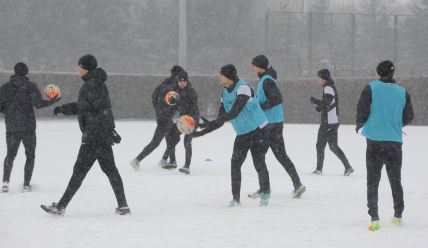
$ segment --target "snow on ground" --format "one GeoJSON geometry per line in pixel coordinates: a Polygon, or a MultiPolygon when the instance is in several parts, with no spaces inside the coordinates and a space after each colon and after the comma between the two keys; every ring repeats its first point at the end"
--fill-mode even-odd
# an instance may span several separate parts
{"type": "MultiPolygon", "coordinates": [[[[404,186],[406,208],[404,214],[405,226],[400,228],[393,226],[389,221],[393,214],[392,196],[384,169],[380,189],[380,215],[383,229],[374,233],[367,230],[369,222],[366,206],[365,140],[355,134],[354,126],[342,126],[339,130],[339,142],[355,169],[355,173],[349,177],[342,177],[343,167],[327,148],[324,175],[316,176],[309,174],[314,170],[316,158],[315,148],[317,125],[285,125],[286,146],[288,153],[294,162],[307,189],[302,199],[293,199],[289,196],[293,186],[288,176],[269,151],[267,159],[273,193],[269,207],[260,208],[257,200],[248,199],[245,195],[257,189],[257,177],[249,156],[243,167],[242,196],[242,206],[233,210],[226,205],[231,200],[230,173],[230,160],[234,134],[230,125],[205,136],[194,140],[194,156],[190,176],[180,174],[176,171],[166,171],[156,166],[165,148],[164,143],[141,164],[142,169],[136,173],[128,164],[151,139],[155,126],[153,121],[119,121],[117,130],[123,136],[123,142],[114,148],[117,165],[124,181],[126,194],[132,211],[132,216],[118,216],[113,213],[116,203],[108,181],[96,163],[90,171],[82,186],[68,207],[65,216],[61,218],[49,216],[40,209],[39,205],[59,200],[68,182],[79,147],[80,136],[77,121],[38,121],[38,143],[35,172],[33,178],[33,193],[20,193],[23,177],[24,152],[21,146],[12,174],[10,194],[0,194],[0,248],[125,247],[341,247],[428,247],[428,169],[424,153],[428,137],[428,127],[406,127],[402,181],[404,186]]],[[[0,138],[0,159],[4,158],[7,151],[3,134],[0,138]]],[[[184,162],[184,152],[181,142],[176,153],[179,162],[184,162]]],[[[4,133],[4,125],[0,125],[0,133],[4,133]]]]}

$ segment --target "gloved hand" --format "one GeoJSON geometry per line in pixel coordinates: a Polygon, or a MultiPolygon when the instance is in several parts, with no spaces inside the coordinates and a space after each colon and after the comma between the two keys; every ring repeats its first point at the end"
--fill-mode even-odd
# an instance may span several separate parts
{"type": "Polygon", "coordinates": [[[122,138],[121,137],[115,130],[113,130],[111,139],[113,144],[111,145],[115,144],[119,144],[120,143],[122,138]]]}
{"type": "Polygon", "coordinates": [[[60,101],[61,99],[61,97],[57,96],[49,101],[51,102],[49,103],[53,104],[60,101]]]}
{"type": "Polygon", "coordinates": [[[55,116],[59,114],[59,113],[63,113],[64,112],[64,108],[63,105],[61,105],[54,108],[54,114],[55,116]]]}
{"type": "Polygon", "coordinates": [[[357,122],[356,127],[355,129],[357,134],[358,134],[359,130],[365,125],[362,123],[358,123],[357,122]]]}
{"type": "Polygon", "coordinates": [[[317,112],[319,112],[323,111],[324,108],[325,110],[325,107],[317,106],[315,107],[317,108],[315,108],[317,112]]]}
{"type": "Polygon", "coordinates": [[[313,104],[316,104],[317,100],[317,99],[311,96],[310,98],[310,102],[313,104]]]}

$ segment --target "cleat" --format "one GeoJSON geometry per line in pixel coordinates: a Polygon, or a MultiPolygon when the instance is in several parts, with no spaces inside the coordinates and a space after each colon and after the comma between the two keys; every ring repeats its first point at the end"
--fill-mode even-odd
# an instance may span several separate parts
{"type": "Polygon", "coordinates": [[[190,173],[190,169],[186,167],[183,167],[179,169],[179,173],[180,171],[181,173],[189,175],[190,173]]]}
{"type": "Polygon", "coordinates": [[[59,216],[63,216],[65,212],[65,208],[58,207],[58,204],[55,202],[52,203],[52,204],[48,206],[44,205],[39,206],[43,209],[43,210],[52,215],[59,216]]]}
{"type": "Polygon", "coordinates": [[[376,221],[371,221],[371,224],[368,228],[369,231],[376,231],[380,229],[380,221],[378,220],[374,220],[376,221]]]}
{"type": "Polygon", "coordinates": [[[299,187],[292,192],[293,198],[300,199],[305,191],[306,191],[306,187],[305,186],[301,184],[299,187]]]}
{"type": "Polygon", "coordinates": [[[32,191],[32,187],[29,185],[24,185],[22,189],[22,193],[27,193],[32,191]]]}
{"type": "Polygon", "coordinates": [[[261,207],[266,206],[268,206],[270,198],[270,193],[266,192],[264,192],[260,194],[260,205],[261,207]]]}
{"type": "Polygon", "coordinates": [[[115,209],[115,213],[119,215],[131,215],[131,213],[130,208],[126,206],[127,207],[119,207],[115,209]]]}
{"type": "Polygon", "coordinates": [[[239,207],[241,206],[241,203],[240,202],[236,200],[232,200],[229,204],[229,206],[230,208],[239,207]]]}
{"type": "Polygon", "coordinates": [[[346,169],[344,173],[344,176],[348,176],[355,171],[354,170],[351,166],[350,168],[346,169]]]}
{"type": "Polygon", "coordinates": [[[169,163],[167,161],[166,159],[161,159],[158,164],[158,166],[162,168],[169,163]]]}
{"type": "Polygon", "coordinates": [[[399,227],[403,226],[403,222],[402,218],[393,217],[391,220],[391,223],[398,227],[399,227]]]}
{"type": "Polygon", "coordinates": [[[177,167],[177,166],[176,162],[170,162],[165,165],[161,167],[164,169],[176,169],[177,167]]]}
{"type": "Polygon", "coordinates": [[[140,165],[138,160],[137,159],[133,159],[130,163],[131,167],[133,167],[137,172],[140,168],[140,165]]]}
{"type": "Polygon", "coordinates": [[[322,171],[318,170],[316,170],[312,172],[312,174],[317,175],[322,175],[323,174],[322,171]]]}
{"type": "Polygon", "coordinates": [[[8,193],[9,191],[9,182],[3,182],[1,193],[8,193]]]}

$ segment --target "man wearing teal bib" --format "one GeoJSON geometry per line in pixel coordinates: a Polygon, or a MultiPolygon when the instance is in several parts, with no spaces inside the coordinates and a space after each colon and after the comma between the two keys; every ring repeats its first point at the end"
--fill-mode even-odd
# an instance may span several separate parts
{"type": "Polygon", "coordinates": [[[402,226],[402,213],[404,209],[403,190],[401,183],[402,151],[402,128],[411,123],[414,117],[413,110],[409,94],[405,89],[397,84],[393,78],[395,69],[392,61],[383,61],[378,65],[377,70],[376,80],[372,81],[366,86],[361,95],[357,106],[356,131],[363,127],[362,135],[367,138],[366,164],[367,170],[367,188],[368,212],[371,217],[370,231],[375,231],[380,228],[378,210],[378,190],[383,164],[385,164],[387,173],[392,191],[395,212],[392,221],[394,225],[402,226]]]}
{"type": "MultiPolygon", "coordinates": [[[[283,100],[282,95],[276,83],[277,74],[273,67],[269,67],[269,63],[268,58],[264,55],[260,55],[253,58],[252,63],[252,71],[259,77],[259,81],[256,93],[256,97],[260,105],[268,120],[269,136],[270,147],[275,156],[291,178],[293,183],[294,189],[292,194],[294,198],[300,198],[306,189],[305,187],[301,182],[298,174],[293,163],[288,156],[285,149],[285,145],[283,136],[284,118],[283,100]]],[[[258,190],[257,192],[247,195],[251,198],[256,198],[260,196],[260,191],[258,190]]]]}
{"type": "Polygon", "coordinates": [[[260,205],[264,206],[268,205],[270,194],[270,188],[269,175],[265,161],[265,155],[269,147],[267,128],[268,121],[256,99],[254,99],[254,92],[244,81],[239,79],[234,65],[229,64],[222,67],[218,78],[220,85],[224,87],[223,93],[221,99],[221,104],[217,119],[213,121],[209,121],[203,118],[206,127],[203,129],[194,133],[194,137],[199,137],[215,130],[222,126],[226,121],[230,121],[237,135],[235,139],[231,163],[231,175],[233,200],[229,204],[230,207],[240,206],[241,171],[241,167],[246,158],[248,151],[251,151],[254,165],[258,174],[261,197],[260,205]]]}

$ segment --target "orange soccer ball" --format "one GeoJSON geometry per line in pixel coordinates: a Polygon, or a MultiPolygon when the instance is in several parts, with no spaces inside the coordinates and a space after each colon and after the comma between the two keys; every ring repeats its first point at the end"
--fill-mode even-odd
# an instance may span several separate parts
{"type": "Polygon", "coordinates": [[[195,130],[196,126],[196,122],[194,119],[194,118],[189,115],[181,115],[176,124],[178,130],[183,134],[190,134],[195,130]]]}
{"type": "Polygon", "coordinates": [[[180,98],[179,94],[177,92],[173,91],[169,91],[165,96],[165,102],[169,105],[176,105],[178,102],[180,98]]]}
{"type": "Polygon", "coordinates": [[[45,99],[51,100],[57,98],[61,96],[61,94],[60,90],[58,86],[53,84],[50,84],[46,86],[43,91],[44,95],[47,98],[45,99]]]}

